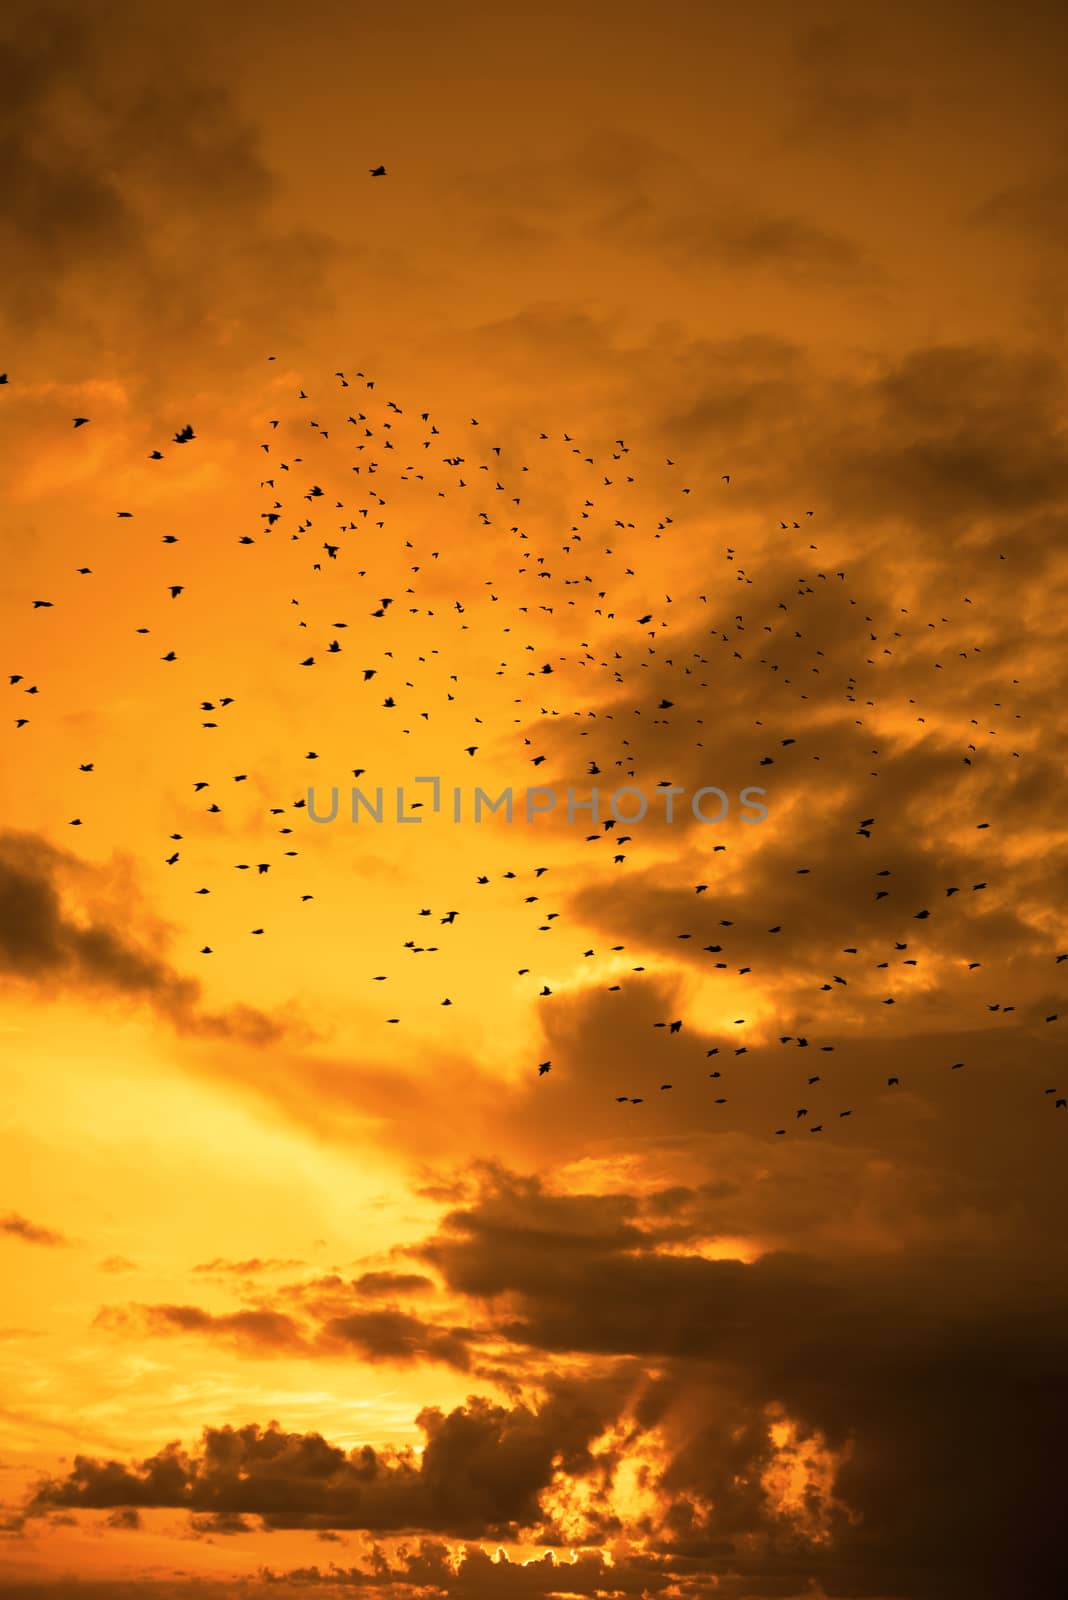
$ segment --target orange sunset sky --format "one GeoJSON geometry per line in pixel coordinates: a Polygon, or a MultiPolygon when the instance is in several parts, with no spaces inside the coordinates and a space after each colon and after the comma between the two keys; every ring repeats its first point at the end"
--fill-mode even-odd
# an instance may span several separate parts
{"type": "Polygon", "coordinates": [[[1068,20],[1058,4],[410,5],[8,1],[0,17],[0,1071],[0,1600],[372,1600],[1048,1600],[1068,1583],[1060,1521],[1068,1408],[1066,742],[1068,20]],[[516,814],[473,816],[474,790],[513,791],[516,814]],[[351,787],[384,792],[383,821],[348,815],[351,787]],[[697,821],[690,797],[715,786],[729,801],[721,822],[697,821]],[[525,791],[540,784],[558,803],[528,821],[525,791]]]}

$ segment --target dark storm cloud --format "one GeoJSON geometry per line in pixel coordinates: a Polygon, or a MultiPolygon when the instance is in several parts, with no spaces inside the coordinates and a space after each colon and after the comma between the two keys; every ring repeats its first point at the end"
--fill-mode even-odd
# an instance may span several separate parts
{"type": "Polygon", "coordinates": [[[578,1476],[592,1468],[588,1447],[620,1404],[611,1391],[557,1384],[537,1411],[523,1404],[508,1409],[476,1397],[447,1413],[426,1407],[416,1420],[426,1439],[418,1461],[410,1451],[377,1451],[369,1446],[346,1453],[317,1434],[287,1434],[276,1426],[206,1429],[200,1451],[187,1453],[175,1444],[134,1466],[79,1457],[67,1478],[43,1481],[32,1503],[35,1515],[59,1506],[89,1509],[172,1507],[206,1515],[259,1515],[270,1528],[361,1528],[374,1531],[426,1530],[462,1537],[512,1536],[518,1527],[539,1520],[538,1497],[551,1481],[557,1459],[578,1476]]]}
{"type": "Polygon", "coordinates": [[[567,1557],[551,1552],[524,1562],[510,1560],[504,1552],[493,1555],[476,1545],[466,1545],[457,1563],[453,1552],[438,1540],[420,1539],[417,1548],[402,1548],[392,1556],[373,1545],[363,1566],[302,1567],[284,1572],[265,1569],[263,1575],[271,1585],[291,1584],[305,1588],[335,1585],[346,1592],[430,1592],[456,1600],[491,1600],[512,1595],[537,1600],[558,1596],[608,1597],[612,1600],[658,1596],[668,1589],[686,1599],[699,1593],[688,1581],[690,1575],[658,1557],[634,1554],[609,1560],[603,1551],[583,1550],[567,1557]]]}
{"type": "MultiPolygon", "coordinates": [[[[130,1582],[110,1580],[105,1584],[80,1579],[0,1583],[1,1600],[297,1600],[311,1590],[347,1596],[391,1594],[402,1600],[419,1600],[429,1594],[454,1600],[494,1600],[515,1595],[516,1600],[549,1600],[572,1595],[611,1600],[643,1600],[669,1592],[680,1600],[706,1600],[709,1590],[701,1573],[679,1572],[659,1557],[636,1554],[611,1560],[601,1552],[581,1551],[573,1558],[547,1554],[529,1563],[489,1554],[476,1545],[466,1545],[457,1561],[452,1549],[440,1540],[421,1538],[391,1554],[373,1545],[363,1565],[304,1565],[286,1570],[266,1565],[253,1577],[227,1580],[223,1585],[204,1579],[165,1581],[146,1578],[130,1582]]],[[[728,1582],[714,1591],[725,1600],[740,1600],[741,1591],[728,1582]]],[[[197,1518],[198,1527],[212,1520],[197,1518]]],[[[771,1592],[787,1595],[785,1588],[771,1592]]]]}
{"type": "MultiPolygon", "coordinates": [[[[490,1168],[478,1204],[446,1216],[441,1231],[415,1252],[434,1264],[458,1294],[498,1303],[498,1325],[509,1337],[545,1349],[705,1358],[744,1364],[766,1341],[778,1360],[788,1359],[780,1344],[790,1334],[768,1310],[791,1300],[813,1351],[823,1339],[859,1342],[869,1352],[857,1360],[884,1358],[884,1341],[900,1346],[906,1337],[889,1304],[902,1285],[880,1283],[878,1266],[859,1253],[854,1261],[825,1262],[796,1248],[764,1254],[751,1263],[663,1253],[660,1245],[678,1235],[670,1220],[686,1199],[684,1191],[670,1190],[658,1205],[628,1195],[554,1194],[541,1181],[490,1168]]],[[[989,1284],[974,1262],[975,1279],[937,1286],[945,1264],[919,1250],[893,1264],[892,1276],[912,1285],[924,1284],[923,1296],[910,1295],[910,1338],[923,1348],[932,1329],[942,1338],[957,1296],[965,1294],[964,1310],[985,1305],[989,1284]]],[[[1034,1255],[1021,1264],[1018,1311],[1057,1317],[1065,1300],[1051,1274],[1034,1255]]],[[[716,1189],[706,1203],[714,1209],[716,1189]]]]}
{"type": "MultiPolygon", "coordinates": [[[[834,1480],[833,1542],[804,1556],[803,1572],[831,1593],[928,1595],[934,1571],[940,1593],[994,1597],[1065,1568],[1056,1543],[1056,1441],[1068,1418],[1068,1393],[1058,1355],[1068,1316],[1059,1266],[1035,1250],[1017,1260],[1013,1295],[1004,1298],[1005,1249],[948,1251],[939,1243],[877,1261],[859,1252],[838,1264],[799,1253],[768,1255],[751,1264],[666,1257],[620,1244],[616,1222],[596,1228],[600,1196],[551,1196],[536,1182],[500,1176],[486,1186],[481,1205],[454,1214],[425,1252],[457,1291],[500,1300],[506,1331],[549,1352],[642,1353],[688,1368],[687,1403],[694,1423],[665,1475],[664,1484],[716,1504],[705,1533],[758,1531],[775,1521],[755,1484],[771,1458],[765,1417],[773,1404],[844,1453],[834,1480]],[[1019,1545],[1007,1548],[996,1528],[1005,1515],[1023,1532],[1019,1545]],[[1027,1412],[1029,1445],[1025,1461],[1016,1446],[1021,1406],[1027,1412]],[[692,1363],[715,1377],[703,1399],[692,1363]],[[990,1473],[990,1461],[1005,1461],[1005,1473],[990,1473]]],[[[645,1425],[669,1416],[670,1379],[661,1395],[651,1388],[645,1425]]]]}
{"type": "Polygon", "coordinates": [[[85,864],[30,833],[0,832],[0,978],[42,989],[63,985],[71,991],[101,994],[146,1004],[181,1032],[261,1043],[282,1037],[283,1026],[252,1007],[237,1006],[223,1013],[211,1013],[202,1008],[200,983],[178,973],[162,956],[137,943],[132,935],[92,909],[92,902],[102,900],[106,874],[87,872],[85,864]],[[89,909],[80,917],[73,912],[73,901],[88,899],[89,909]]]}
{"type": "MultiPolygon", "coordinates": [[[[935,1231],[901,1249],[822,1256],[794,1248],[744,1262],[663,1253],[677,1222],[687,1232],[731,1197],[731,1181],[638,1196],[551,1192],[541,1180],[483,1167],[474,1200],[451,1214],[420,1250],[458,1294],[493,1306],[498,1333],[550,1365],[581,1356],[604,1374],[550,1384],[543,1404],[504,1407],[473,1398],[450,1413],[423,1411],[426,1453],[336,1450],[319,1435],[289,1435],[276,1428],[209,1429],[197,1453],[171,1446],[134,1467],[79,1457],[69,1476],[41,1484],[30,1510],[179,1507],[203,1516],[261,1516],[269,1527],[437,1532],[460,1538],[505,1537],[527,1528],[539,1543],[574,1545],[542,1500],[557,1471],[603,1484],[628,1457],[624,1436],[604,1445],[606,1425],[620,1421],[632,1445],[658,1434],[664,1447],[647,1480],[662,1509],[647,1531],[650,1575],[721,1582],[727,1595],[797,1595],[812,1586],[829,1595],[1003,1599],[1065,1573],[1057,1535],[1057,1478],[1047,1470],[1068,1417],[1060,1355],[1068,1319],[1061,1265],[1043,1249],[981,1236],[955,1247],[935,1231]],[[810,1482],[802,1509],[780,1506],[769,1481],[779,1456],[772,1429],[784,1417],[829,1460],[829,1482],[810,1482]],[[1009,1546],[999,1532],[1006,1516],[1021,1536],[1009,1546]],[[1027,1416],[1028,1451],[1019,1452],[1020,1412],[1027,1416]],[[1005,1295],[1005,1265],[1013,1260],[1013,1294],[1005,1295]]],[[[589,1542],[608,1540],[620,1531],[610,1503],[593,1494],[587,1520],[589,1542]]]]}

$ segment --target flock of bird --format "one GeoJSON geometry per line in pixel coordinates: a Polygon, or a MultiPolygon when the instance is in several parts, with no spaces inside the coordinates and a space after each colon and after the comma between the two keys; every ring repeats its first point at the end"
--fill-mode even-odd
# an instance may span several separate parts
{"type": "MultiPolygon", "coordinates": [[[[801,709],[798,727],[771,736],[757,719],[753,763],[797,782],[799,761],[824,759],[812,746],[824,709],[869,708],[877,672],[917,637],[950,626],[948,617],[918,622],[899,606],[900,627],[878,626],[844,570],[823,571],[809,521],[777,518],[779,545],[774,573],[744,566],[735,547],[725,546],[715,595],[707,572],[713,557],[692,544],[695,501],[675,457],[666,457],[644,476],[624,437],[593,450],[562,429],[482,444],[486,430],[476,417],[443,435],[429,410],[411,411],[378,396],[375,378],[337,369],[326,391],[294,386],[286,415],[265,418],[256,531],[232,535],[255,562],[282,545],[300,545],[299,568],[321,602],[326,587],[339,606],[363,595],[361,616],[333,622],[318,642],[293,649],[294,677],[360,652],[345,689],[354,694],[377,679],[382,705],[361,704],[361,737],[371,737],[374,713],[416,725],[438,716],[467,720],[454,752],[470,760],[510,739],[536,784],[546,762],[570,784],[582,764],[587,782],[612,773],[620,786],[685,756],[687,769],[721,754],[712,719],[699,714],[743,691],[801,709]],[[464,704],[462,672],[443,672],[447,650],[466,632],[484,649],[491,636],[507,653],[492,670],[493,693],[480,681],[478,716],[464,704]],[[417,545],[409,538],[416,493],[461,529],[462,592],[443,602],[450,554],[440,533],[417,545]],[[410,578],[403,602],[372,587],[376,554],[386,547],[410,578]],[[650,597],[680,552],[705,592],[650,597]],[[470,555],[477,548],[497,570],[509,558],[508,575],[471,584],[470,555]],[[551,533],[559,512],[541,509],[546,494],[573,498],[573,509],[551,533]],[[782,558],[788,554],[808,569],[779,592],[782,558]],[[627,514],[653,493],[665,497],[661,511],[643,519],[627,514]],[[855,666],[830,689],[832,663],[846,654],[855,666]],[[347,480],[344,490],[324,489],[340,459],[347,480]],[[565,624],[570,650],[544,660],[565,624]],[[596,741],[596,756],[577,761],[579,737],[596,741]]],[[[938,908],[894,901],[894,866],[862,863],[858,853],[853,876],[858,887],[867,872],[871,905],[892,901],[877,951],[863,930],[840,948],[851,976],[828,970],[817,993],[885,1007],[908,1004],[910,990],[875,996],[868,979],[893,967],[915,971],[924,961],[923,933],[988,888],[988,880],[943,885],[938,908]]],[[[774,945],[786,922],[758,928],[752,919],[720,919],[708,944],[690,927],[674,932],[689,967],[775,985],[774,945]]],[[[563,912],[543,909],[539,889],[550,865],[478,874],[475,887],[516,897],[540,933],[555,933],[563,912]]],[[[854,1116],[854,1104],[827,1106],[824,1072],[802,1072],[804,1101],[768,1132],[783,1138],[792,1126],[819,1135],[829,1115],[837,1122],[854,1116]]],[[[612,856],[604,871],[626,867],[647,836],[664,843],[655,823],[606,821],[594,823],[584,842],[612,856]]],[[[707,1048],[710,1106],[730,1105],[728,1060],[755,1055],[761,1045],[722,1043],[707,1048]]],[[[196,702],[205,738],[223,728],[237,697],[226,693],[196,702]]],[[[192,424],[184,423],[148,459],[164,464],[172,450],[203,445],[192,424]]],[[[877,779],[863,719],[856,717],[856,778],[877,779]]],[[[877,814],[855,819],[853,851],[869,850],[880,832],[877,814]]],[[[771,1048],[834,1052],[835,1044],[783,1032],[771,1048]]],[[[554,991],[535,963],[515,972],[532,984],[531,999],[550,1000],[554,991]]],[[[450,931],[467,912],[421,906],[415,915],[450,931]]],[[[47,693],[13,663],[7,675],[9,689],[27,697],[47,693]]],[[[975,717],[959,762],[971,768],[980,757],[980,719],[975,717]]],[[[690,1034],[684,1017],[656,1021],[665,1043],[690,1034]]],[[[733,847],[697,829],[698,848],[730,859],[733,847]]],[[[439,953],[414,933],[402,943],[406,958],[439,953]]],[[[166,866],[183,869],[186,840],[173,832],[166,866]]],[[[218,793],[218,778],[187,777],[192,794],[218,793]]],[[[186,580],[161,585],[170,601],[188,605],[186,580]]],[[[274,862],[235,862],[235,870],[264,878],[274,862]]],[[[687,860],[694,833],[678,827],[669,836],[687,860]]],[[[272,819],[307,809],[302,798],[268,808],[272,819]]],[[[1016,1017],[1027,1026],[1057,1024],[1060,1011],[1016,1017]]],[[[814,871],[803,864],[792,869],[791,901],[814,871]]],[[[31,740],[36,713],[12,718],[17,734],[31,740]]],[[[1012,1016],[1017,1005],[984,1000],[987,1015],[1012,1016]]],[[[296,597],[290,601],[296,630],[311,628],[296,597]]],[[[615,1093],[619,1105],[646,1105],[645,1093],[615,1093]]],[[[56,602],[44,595],[31,599],[32,610],[48,613],[56,602]]],[[[679,793],[669,778],[650,779],[650,788],[679,793]]],[[[17,403],[17,386],[3,373],[7,404],[17,403]]],[[[901,1068],[885,1078],[885,1091],[902,1087],[901,1068]]],[[[180,659],[172,648],[158,657],[161,671],[180,659]]],[[[690,885],[695,897],[716,893],[712,882],[690,885]]],[[[716,474],[723,496],[731,493],[731,472],[716,474]]],[[[1054,1109],[1068,1109],[1068,1098],[1049,1088],[1054,1109]]],[[[71,418],[76,433],[93,426],[92,417],[71,418]]],[[[77,774],[94,775],[95,759],[77,763],[77,774]]],[[[977,644],[953,654],[965,662],[982,648],[977,644]]],[[[206,815],[221,814],[219,799],[207,797],[206,815]]],[[[552,1072],[552,1059],[536,1064],[539,1080],[552,1072]]],[[[143,515],[123,506],[115,517],[132,520],[143,515]]],[[[172,547],[178,534],[148,535],[172,547]]],[[[617,942],[606,952],[614,959],[628,948],[617,942]]],[[[947,672],[949,661],[935,660],[931,671],[947,672]]],[[[580,959],[597,961],[596,949],[585,948],[580,959]]],[[[377,972],[370,981],[386,984],[391,973],[377,972]]],[[[93,579],[93,567],[79,566],[77,575],[93,579]]],[[[1050,950],[1051,966],[1068,959],[1050,950]]],[[[217,741],[204,759],[218,759],[217,741]]],[[[357,782],[368,768],[350,769],[357,782]]]]}

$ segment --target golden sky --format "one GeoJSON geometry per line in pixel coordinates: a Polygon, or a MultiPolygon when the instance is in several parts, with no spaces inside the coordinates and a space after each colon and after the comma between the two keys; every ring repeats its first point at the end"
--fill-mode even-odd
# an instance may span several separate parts
{"type": "Polygon", "coordinates": [[[1067,1378],[1068,840],[1062,814],[1066,740],[1068,125],[1062,93],[1068,26],[1057,4],[446,6],[345,3],[9,4],[0,20],[0,422],[4,573],[0,600],[0,1600],[394,1596],[416,1600],[1006,1600],[1059,1593],[1068,1576],[1059,1530],[1067,1378]],[[384,792],[383,821],[349,815],[351,788],[384,792]],[[724,820],[698,822],[690,797],[723,789],[724,820]],[[516,810],[475,820],[475,788],[516,810]],[[527,820],[533,787],[553,791],[555,810],[527,820]]]}

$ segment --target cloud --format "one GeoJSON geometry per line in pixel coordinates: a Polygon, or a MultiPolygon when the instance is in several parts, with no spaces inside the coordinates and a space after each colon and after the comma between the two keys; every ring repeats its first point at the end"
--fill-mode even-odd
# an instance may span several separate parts
{"type": "MultiPolygon", "coordinates": [[[[4,1600],[255,1600],[264,1593],[261,1581],[229,1578],[222,1583],[207,1579],[110,1578],[104,1581],[76,1578],[33,1578],[24,1580],[0,1578],[0,1597],[4,1600]]],[[[285,1590],[272,1589],[271,1593],[274,1600],[285,1590]]]]}
{"type": "MultiPolygon", "coordinates": [[[[631,1554],[610,1558],[605,1551],[584,1550],[565,1556],[552,1551],[521,1562],[510,1558],[505,1551],[491,1552],[470,1543],[457,1553],[439,1540],[420,1539],[416,1548],[404,1547],[391,1556],[374,1544],[361,1566],[302,1567],[281,1573],[266,1567],[261,1574],[270,1585],[289,1583],[304,1588],[335,1586],[345,1591],[431,1592],[457,1600],[491,1600],[512,1595],[537,1600],[568,1596],[610,1597],[614,1600],[649,1600],[668,1591],[686,1597],[699,1595],[703,1586],[691,1588],[688,1575],[659,1557],[631,1554]]],[[[736,1595],[735,1588],[717,1585],[716,1594],[736,1595]]]]}
{"type": "Polygon", "coordinates": [[[589,131],[574,147],[557,156],[524,159],[461,179],[459,189],[475,201],[494,203],[493,239],[515,235],[542,246],[578,236],[614,250],[626,248],[632,257],[641,254],[689,275],[716,266],[729,273],[754,272],[830,285],[873,286],[882,283],[882,274],[860,244],[841,232],[795,211],[774,209],[729,180],[710,182],[688,158],[649,137],[617,128],[603,127],[589,131]],[[515,215],[516,197],[521,195],[525,216],[515,215]]]}
{"type": "Polygon", "coordinates": [[[343,1345],[349,1345],[366,1360],[381,1362],[439,1361],[464,1372],[471,1367],[470,1343],[477,1335],[469,1328],[436,1329],[413,1315],[391,1308],[364,1310],[329,1319],[323,1326],[321,1336],[324,1341],[337,1341],[343,1345]]]}
{"type": "Polygon", "coordinates": [[[119,930],[98,908],[111,889],[105,873],[54,847],[34,834],[0,831],[0,976],[45,990],[59,982],[71,989],[147,1005],[180,1032],[263,1044],[283,1037],[283,1024],[252,1007],[238,1005],[220,1014],[204,1009],[200,983],[177,972],[160,952],[138,942],[125,928],[119,930]]]}
{"type": "Polygon", "coordinates": [[[219,1537],[232,1537],[249,1533],[255,1531],[255,1524],[238,1514],[230,1512],[219,1512],[203,1516],[191,1515],[189,1525],[192,1532],[199,1537],[210,1538],[219,1537]]]}
{"type": "Polygon", "coordinates": [[[134,1305],[102,1308],[93,1325],[112,1331],[135,1329],[147,1334],[194,1333],[224,1338],[242,1347],[272,1355],[305,1350],[304,1333],[295,1321],[281,1313],[262,1308],[217,1315],[193,1305],[134,1305]]]}
{"type": "Polygon", "coordinates": [[[725,192],[709,197],[704,206],[687,215],[660,216],[649,201],[637,202],[603,219],[603,232],[631,249],[642,248],[690,273],[713,264],[733,273],[761,271],[796,280],[842,285],[871,286],[881,282],[881,276],[860,246],[848,237],[798,215],[764,213],[744,197],[725,192]]]}
{"type": "Polygon", "coordinates": [[[299,1260],[293,1259],[256,1258],[237,1261],[231,1261],[219,1258],[195,1265],[192,1270],[199,1274],[249,1276],[267,1272],[297,1268],[304,1264],[299,1260]]]}
{"type": "Polygon", "coordinates": [[[1009,186],[998,191],[974,210],[970,220],[975,224],[1029,235],[1059,252],[1068,246],[1068,167],[1059,167],[1025,183],[1009,186]]]}
{"type": "MultiPolygon", "coordinates": [[[[653,1227],[646,1247],[636,1246],[633,1231],[643,1209],[634,1198],[549,1194],[539,1180],[494,1174],[477,1204],[452,1213],[424,1252],[454,1290],[495,1303],[499,1330],[555,1360],[571,1356],[642,1356],[667,1375],[649,1383],[635,1413],[643,1427],[666,1426],[671,1447],[662,1487],[715,1510],[695,1519],[705,1537],[769,1536],[782,1516],[764,1483],[774,1464],[775,1408],[837,1456],[823,1513],[830,1538],[805,1552],[801,1571],[833,1592],[927,1596],[933,1569],[942,1593],[993,1597],[1064,1569],[1056,1543],[1052,1462],[1067,1394],[1058,1352],[1068,1321],[1060,1268],[1037,1248],[1018,1258],[1016,1297],[1007,1304],[1001,1295],[1006,1244],[984,1252],[980,1244],[955,1251],[933,1235],[904,1254],[874,1259],[861,1250],[836,1261],[801,1252],[769,1252],[749,1264],[661,1254],[653,1227]],[[1033,1413],[1027,1464],[1015,1448],[1021,1383],[1029,1395],[1046,1394],[1050,1410],[1033,1413]],[[1010,1548],[994,1529],[1005,1514],[1027,1535],[1010,1548]],[[990,1474],[991,1459],[1014,1462],[1004,1473],[990,1474]]],[[[762,1554],[769,1572],[778,1568],[771,1541],[762,1554]]]]}
{"type": "MultiPolygon", "coordinates": [[[[489,1163],[473,1168],[435,1233],[408,1253],[432,1266],[458,1301],[480,1306],[502,1375],[560,1374],[506,1405],[475,1395],[449,1413],[429,1406],[417,1418],[425,1450],[339,1450],[319,1434],[285,1434],[278,1426],[208,1429],[198,1451],[171,1446],[134,1466],[79,1457],[68,1476],[43,1481],[29,1510],[171,1507],[204,1516],[262,1517],[268,1527],[513,1539],[584,1551],[582,1573],[598,1572],[595,1548],[626,1539],[625,1562],[650,1561],[651,1581],[717,1579],[727,1595],[798,1595],[807,1583],[828,1594],[929,1600],[933,1585],[952,1600],[995,1600],[1051,1581],[1064,1565],[1056,1536],[1056,1460],[1067,1397],[1059,1355],[1068,1326],[1063,1267],[1040,1210],[1014,1212],[1007,1230],[994,1209],[956,1237],[945,1218],[954,1198],[931,1188],[915,1199],[911,1227],[890,1226],[894,1242],[804,1237],[851,1185],[877,1193],[887,1174],[845,1151],[832,1176],[795,1164],[795,1182],[837,1184],[797,1209],[790,1238],[782,1186],[752,1195],[752,1155],[740,1150],[703,1183],[611,1192],[555,1187],[489,1163]],[[770,1224],[789,1240],[746,1259],[702,1255],[699,1244],[719,1232],[770,1224]],[[1021,1394],[1028,1409],[1028,1456],[1017,1450],[1021,1394]],[[1022,1540],[1006,1545],[998,1516],[1010,1517],[1022,1540]],[[1006,1262],[1012,1261],[1014,1295],[1004,1296],[1006,1262]]],[[[364,1359],[437,1359],[421,1328],[393,1312],[354,1325],[364,1359]]],[[[211,1335],[236,1332],[236,1320],[185,1308],[154,1308],[176,1326],[211,1335]]],[[[1013,1185],[999,1171],[985,1189],[958,1179],[960,1207],[1004,1205],[1013,1185]]],[[[247,1324],[252,1339],[275,1336],[267,1320],[247,1324]]],[[[897,1205],[907,1209],[913,1175],[904,1172],[897,1205]]],[[[482,1557],[471,1556],[470,1583],[482,1581],[482,1557]]],[[[970,1161],[980,1172],[985,1154],[969,1140],[970,1161]]]]}
{"type": "Polygon", "coordinates": [[[63,1247],[71,1242],[60,1232],[32,1222],[16,1213],[9,1213],[0,1219],[0,1233],[20,1239],[27,1243],[48,1247],[63,1247]]]}
{"type": "Polygon", "coordinates": [[[432,1280],[421,1274],[381,1270],[364,1272],[355,1281],[354,1286],[358,1292],[369,1294],[394,1293],[420,1293],[434,1288],[432,1280]]]}
{"type": "MultiPolygon", "coordinates": [[[[0,254],[18,267],[8,277],[5,314],[21,336],[47,337],[55,321],[122,346],[140,335],[147,365],[174,369],[184,363],[183,340],[195,333],[201,363],[207,341],[224,360],[259,350],[265,325],[280,341],[320,311],[331,246],[321,232],[285,226],[273,218],[279,186],[265,161],[259,139],[221,74],[211,83],[187,38],[176,38],[165,14],[134,34],[120,24],[111,5],[91,13],[67,6],[39,7],[18,2],[7,8],[0,38],[0,146],[3,204],[0,208],[0,254]],[[163,79],[156,69],[161,52],[168,61],[163,79]]],[[[147,383],[159,374],[142,370],[147,383]]]]}
{"type": "Polygon", "coordinates": [[[201,1515],[257,1515],[271,1528],[425,1530],[460,1536],[510,1536],[521,1525],[538,1519],[538,1494],[553,1480],[554,1462],[563,1457],[572,1473],[591,1465],[586,1448],[603,1426],[607,1403],[560,1383],[539,1411],[522,1404],[507,1409],[475,1396],[449,1413],[426,1407],[416,1419],[426,1441],[418,1461],[411,1451],[356,1449],[347,1453],[315,1433],[287,1434],[278,1427],[206,1428],[199,1452],[186,1453],[175,1444],[133,1466],[79,1456],[66,1478],[42,1481],[31,1504],[34,1516],[58,1507],[94,1509],[179,1507],[201,1515]]]}
{"type": "Polygon", "coordinates": [[[135,1508],[123,1508],[112,1511],[106,1518],[106,1525],[111,1528],[120,1530],[133,1531],[140,1530],[143,1525],[140,1514],[135,1508]]]}
{"type": "Polygon", "coordinates": [[[842,139],[867,143],[873,136],[903,127],[912,119],[914,93],[901,63],[893,59],[901,42],[890,30],[880,28],[877,42],[870,32],[837,21],[812,24],[797,33],[788,96],[794,104],[785,121],[784,139],[794,144],[798,139],[840,147],[842,139]]]}
{"type": "Polygon", "coordinates": [[[472,1369],[471,1347],[479,1338],[474,1328],[439,1326],[391,1306],[352,1309],[345,1296],[335,1296],[319,1307],[315,1325],[265,1303],[228,1313],[212,1313],[196,1305],[136,1304],[103,1307],[93,1325],[113,1333],[158,1336],[170,1334],[200,1335],[230,1343],[252,1354],[275,1356],[294,1354],[335,1357],[351,1353],[370,1363],[409,1365],[415,1363],[441,1363],[462,1372],[472,1369]]]}

